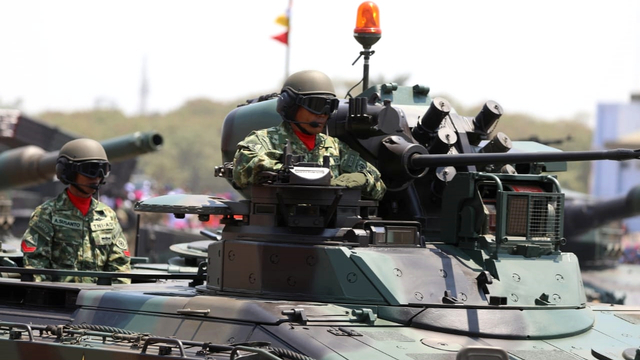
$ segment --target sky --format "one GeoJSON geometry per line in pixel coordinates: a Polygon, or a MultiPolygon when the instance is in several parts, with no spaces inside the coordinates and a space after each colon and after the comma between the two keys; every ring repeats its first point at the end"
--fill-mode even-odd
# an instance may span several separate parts
{"type": "MultiPolygon", "coordinates": [[[[20,100],[23,112],[90,110],[96,106],[117,107],[129,115],[138,115],[141,105],[140,89],[144,72],[148,83],[147,112],[165,112],[174,110],[190,99],[207,98],[217,101],[232,101],[279,90],[285,77],[286,45],[270,38],[286,30],[274,20],[287,9],[289,0],[180,1],[148,0],[74,1],[0,0],[0,104],[12,104],[20,100]]],[[[492,99],[500,103],[506,113],[523,113],[549,120],[578,117],[592,124],[598,102],[627,103],[632,92],[640,90],[640,2],[635,0],[588,1],[438,0],[426,1],[378,0],[382,36],[370,61],[370,79],[409,76],[407,85],[422,84],[430,87],[433,95],[446,95],[463,105],[476,105],[492,99]]],[[[292,0],[288,72],[310,69],[323,71],[335,80],[352,80],[354,84],[362,77],[362,59],[352,66],[362,48],[353,37],[357,9],[362,0],[292,0]]]]}

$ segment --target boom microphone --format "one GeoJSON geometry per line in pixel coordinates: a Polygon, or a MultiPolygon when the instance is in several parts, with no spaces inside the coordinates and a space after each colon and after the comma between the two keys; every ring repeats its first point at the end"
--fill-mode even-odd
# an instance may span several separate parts
{"type": "Polygon", "coordinates": [[[287,122],[294,124],[306,124],[314,128],[318,128],[322,126],[319,122],[314,121],[308,122],[303,122],[292,120],[290,120],[286,119],[287,122]]]}
{"type": "Polygon", "coordinates": [[[72,185],[77,189],[83,193],[88,194],[90,194],[88,192],[84,191],[81,187],[81,186],[85,186],[95,190],[97,191],[101,188],[99,187],[106,184],[104,177],[100,182],[94,185],[92,184],[80,184],[76,182],[68,181],[70,185],[72,185]]]}

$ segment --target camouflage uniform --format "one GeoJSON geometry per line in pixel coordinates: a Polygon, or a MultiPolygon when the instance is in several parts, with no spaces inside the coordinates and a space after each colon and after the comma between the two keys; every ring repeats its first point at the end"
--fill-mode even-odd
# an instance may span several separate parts
{"type": "Polygon", "coordinates": [[[360,157],[358,153],[350,148],[346,143],[322,133],[316,135],[315,146],[310,152],[294,132],[290,124],[282,122],[280,126],[254,131],[238,144],[234,160],[233,180],[241,189],[257,181],[258,174],[262,171],[271,171],[280,169],[283,165],[281,158],[286,140],[290,140],[292,154],[303,155],[303,162],[314,162],[321,164],[324,155],[330,155],[330,168],[334,180],[341,174],[358,172],[364,174],[367,180],[362,190],[363,197],[379,200],[383,197],[386,188],[377,169],[360,157]]]}
{"type": "MultiPolygon", "coordinates": [[[[24,267],[29,268],[39,268],[93,271],[130,272],[130,257],[125,238],[115,212],[111,208],[95,199],[91,199],[89,211],[85,217],[71,202],[65,190],[57,198],[49,200],[36,208],[30,219],[29,226],[22,239],[22,248],[24,255],[24,267]]],[[[35,281],[51,280],[55,281],[95,283],[97,278],[65,276],[51,278],[51,276],[35,275],[35,281]]],[[[113,283],[130,283],[130,279],[113,279],[113,283]]]]}

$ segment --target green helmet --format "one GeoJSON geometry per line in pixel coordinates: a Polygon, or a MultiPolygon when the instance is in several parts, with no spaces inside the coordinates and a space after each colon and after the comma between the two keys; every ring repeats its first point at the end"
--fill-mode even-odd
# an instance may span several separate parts
{"type": "Polygon", "coordinates": [[[92,139],[84,138],[69,141],[60,149],[56,164],[56,174],[59,180],[64,184],[74,183],[78,173],[91,178],[100,177],[104,178],[108,176],[111,167],[104,149],[100,143],[92,139]]]}
{"type": "Polygon", "coordinates": [[[306,70],[297,72],[289,76],[283,85],[281,92],[288,90],[297,95],[323,94],[327,95],[336,96],[334,87],[330,78],[325,74],[316,70],[306,70]]]}
{"type": "Polygon", "coordinates": [[[339,102],[336,96],[334,87],[330,78],[325,74],[316,70],[304,70],[293,74],[289,76],[283,85],[281,92],[278,98],[276,108],[278,113],[286,120],[294,120],[298,107],[301,103],[301,99],[308,96],[318,96],[327,98],[327,108],[323,108],[323,104],[319,104],[320,109],[317,111],[332,113],[337,109],[339,102]]]}

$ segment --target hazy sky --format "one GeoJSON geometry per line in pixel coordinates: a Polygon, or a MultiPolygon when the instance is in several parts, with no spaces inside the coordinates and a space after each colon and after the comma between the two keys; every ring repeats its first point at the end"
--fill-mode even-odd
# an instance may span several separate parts
{"type": "MultiPolygon", "coordinates": [[[[270,38],[285,29],[274,21],[287,8],[288,0],[178,1],[147,0],[71,1],[0,0],[0,31],[2,52],[0,56],[0,104],[21,100],[25,111],[33,114],[46,110],[89,110],[97,103],[115,106],[132,115],[139,111],[143,61],[146,57],[149,89],[147,108],[151,111],[170,111],[192,98],[203,97],[225,101],[278,90],[284,78],[286,46],[270,38]]],[[[429,86],[434,94],[446,94],[468,106],[491,100],[499,102],[507,112],[523,112],[549,119],[573,116],[578,113],[594,114],[597,102],[627,102],[631,92],[640,90],[640,4],[637,0],[585,1],[439,0],[427,1],[377,0],[381,15],[382,39],[373,47],[375,53],[370,62],[371,78],[410,74],[409,85],[419,83],[429,86]]],[[[352,67],[362,47],[352,37],[359,0],[293,0],[290,42],[290,72],[317,68],[335,79],[359,80],[362,75],[362,60],[352,67]]]]}

